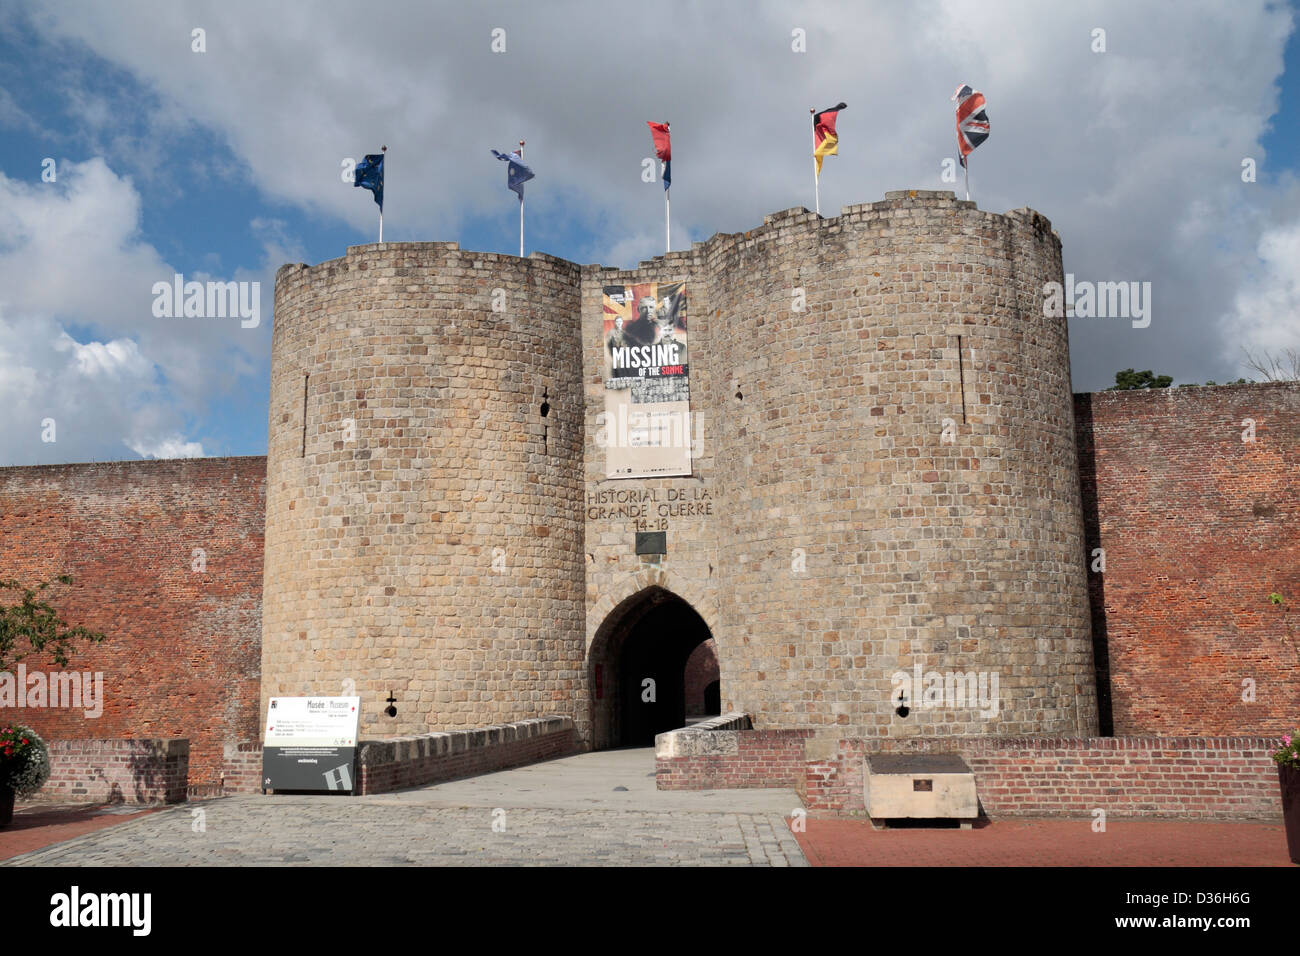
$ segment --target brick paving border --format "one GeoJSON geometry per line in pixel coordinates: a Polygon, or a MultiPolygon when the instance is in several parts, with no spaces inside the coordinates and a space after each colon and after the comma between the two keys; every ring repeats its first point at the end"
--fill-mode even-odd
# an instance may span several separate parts
{"type": "Polygon", "coordinates": [[[16,809],[12,824],[0,830],[0,861],[37,851],[154,813],[159,808],[147,807],[124,813],[117,805],[51,805],[34,804],[16,809]]]}
{"type": "Polygon", "coordinates": [[[807,819],[805,832],[795,834],[811,866],[1177,866],[1184,867],[1289,866],[1285,836],[1281,824],[1197,822],[1162,820],[1111,820],[1104,833],[1093,832],[1091,819],[1021,819],[992,821],[971,830],[916,828],[878,830],[867,820],[807,819]]]}

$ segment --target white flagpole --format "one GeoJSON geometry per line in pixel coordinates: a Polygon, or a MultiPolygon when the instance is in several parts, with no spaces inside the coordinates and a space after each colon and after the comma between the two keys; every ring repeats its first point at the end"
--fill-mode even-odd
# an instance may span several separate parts
{"type": "MultiPolygon", "coordinates": [[[[383,243],[383,215],[382,206],[381,204],[379,215],[379,243],[383,243]]],[[[384,144],[381,148],[381,155],[386,158],[387,147],[384,144]]],[[[384,164],[386,167],[386,160],[384,164]]]]}
{"type": "MultiPolygon", "coordinates": [[[[520,198],[520,257],[524,258],[524,197],[522,188],[521,186],[520,198]]],[[[523,157],[523,152],[525,141],[521,140],[519,143],[519,155],[522,162],[523,157]]]]}
{"type": "Polygon", "coordinates": [[[969,180],[969,156],[967,156],[964,164],[965,178],[966,201],[970,201],[969,180]]]}
{"type": "Polygon", "coordinates": [[[810,114],[813,118],[814,138],[814,150],[813,159],[815,192],[815,208],[818,215],[820,215],[819,178],[817,167],[815,127],[815,108],[810,108],[810,114]]]}
{"type": "Polygon", "coordinates": [[[669,189],[665,189],[666,228],[666,253],[671,252],[670,221],[670,210],[669,189]]]}

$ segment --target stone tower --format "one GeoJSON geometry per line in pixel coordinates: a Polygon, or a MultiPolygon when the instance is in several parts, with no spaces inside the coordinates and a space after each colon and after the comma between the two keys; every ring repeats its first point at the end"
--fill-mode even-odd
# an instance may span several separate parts
{"type": "Polygon", "coordinates": [[[583,738],[596,747],[623,742],[643,669],[673,676],[693,642],[716,640],[722,709],[748,712],[758,728],[807,727],[846,735],[1095,734],[1097,713],[1065,320],[1043,316],[1043,283],[1062,280],[1060,241],[1037,212],[987,213],[946,193],[907,191],[823,219],[802,209],[772,215],[758,230],[714,238],[628,270],[465,252],[446,242],[362,246],[318,267],[286,266],[277,277],[268,468],[263,695],[341,693],[350,679],[363,698],[364,734],[404,734],[554,713],[573,715],[583,738]],[[651,282],[687,284],[690,314],[691,475],[613,480],[605,474],[602,288],[651,282]],[[899,673],[982,675],[997,704],[898,699],[899,673]],[[647,521],[665,530],[666,554],[636,554],[636,531],[647,521]],[[382,714],[391,693],[397,716],[382,714]]]}
{"type": "Polygon", "coordinates": [[[286,266],[277,274],[268,453],[262,705],[273,695],[360,693],[364,735],[410,734],[440,728],[471,727],[567,711],[577,694],[582,664],[583,579],[580,385],[577,267],[558,260],[468,253],[449,243],[389,243],[350,248],[346,257],[316,266],[286,266]]]}

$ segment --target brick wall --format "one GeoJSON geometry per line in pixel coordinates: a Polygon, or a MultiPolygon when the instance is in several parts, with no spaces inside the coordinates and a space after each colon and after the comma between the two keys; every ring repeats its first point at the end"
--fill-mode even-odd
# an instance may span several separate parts
{"type": "Polygon", "coordinates": [[[1105,549],[1105,571],[1089,574],[1105,733],[1169,735],[1278,734],[1295,728],[1300,716],[1300,383],[1108,392],[1075,396],[1088,550],[1105,549]],[[1243,681],[1254,681],[1254,701],[1243,701],[1243,681]],[[1242,441],[1246,418],[1254,421],[1254,441],[1242,441]],[[1269,604],[1273,591],[1285,596],[1287,609],[1269,604]]]}
{"type": "Polygon", "coordinates": [[[568,717],[545,717],[480,728],[361,743],[359,758],[359,793],[370,794],[435,783],[496,771],[572,754],[581,749],[573,720],[568,717]]]}
{"type": "MultiPolygon", "coordinates": [[[[77,647],[66,670],[102,674],[103,706],[99,717],[87,717],[84,708],[21,709],[12,714],[51,741],[140,737],[188,738],[193,784],[219,784],[225,741],[256,738],[260,658],[265,458],[249,457],[0,468],[0,577],[33,583],[66,573],[74,578],[72,586],[55,585],[45,593],[65,619],[108,634],[104,644],[77,647]],[[202,570],[196,570],[195,548],[204,551],[202,570]]],[[[22,661],[28,672],[62,670],[48,656],[34,655],[22,661]]]]}
{"type": "Polygon", "coordinates": [[[748,715],[729,713],[687,728],[660,735],[656,738],[656,786],[661,790],[740,789],[794,786],[803,777],[805,762],[805,741],[814,734],[811,729],[769,730],[752,730],[748,715]]]}
{"type": "Polygon", "coordinates": [[[1279,819],[1281,808],[1277,770],[1268,753],[1280,745],[1280,739],[1237,737],[1120,737],[1116,738],[1001,738],[900,741],[841,739],[835,755],[809,763],[803,793],[807,808],[849,814],[863,814],[863,757],[870,752],[954,752],[962,756],[975,774],[980,802],[988,816],[1090,816],[1096,808],[1116,817],[1172,817],[1184,819],[1279,819]]]}
{"type": "Polygon", "coordinates": [[[186,799],[190,742],[182,739],[89,739],[48,741],[52,774],[42,790],[28,799],[35,801],[90,803],[118,802],[137,803],[180,802],[186,799]]]}
{"type": "Polygon", "coordinates": [[[871,753],[958,753],[975,773],[980,802],[988,816],[1089,816],[1099,808],[1116,817],[1175,817],[1185,819],[1275,819],[1282,813],[1277,772],[1268,752],[1280,745],[1280,739],[1239,737],[1005,738],[874,738],[814,739],[809,731],[725,730],[704,735],[694,729],[660,737],[655,763],[659,789],[786,788],[797,790],[808,809],[847,815],[864,815],[864,758],[871,753]]]}
{"type": "Polygon", "coordinates": [[[262,746],[260,742],[249,742],[228,743],[224,746],[222,777],[222,793],[249,793],[260,792],[262,776],[262,746]]]}
{"type": "Polygon", "coordinates": [[[716,646],[714,639],[709,639],[698,646],[687,659],[685,677],[685,704],[687,717],[707,714],[706,687],[719,680],[719,673],[716,646]]]}

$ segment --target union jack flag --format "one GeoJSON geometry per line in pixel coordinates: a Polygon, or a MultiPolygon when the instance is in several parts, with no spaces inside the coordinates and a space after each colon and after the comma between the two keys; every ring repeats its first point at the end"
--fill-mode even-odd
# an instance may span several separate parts
{"type": "Polygon", "coordinates": [[[962,84],[950,99],[957,101],[956,114],[956,126],[961,165],[965,167],[967,163],[967,156],[988,138],[990,129],[989,120],[985,111],[985,98],[983,94],[974,90],[968,85],[962,84]]]}

